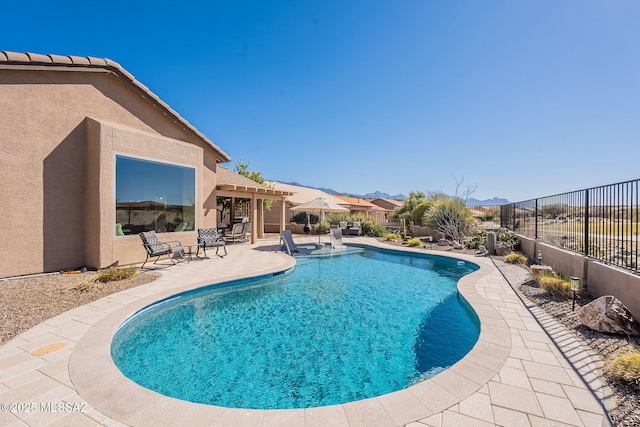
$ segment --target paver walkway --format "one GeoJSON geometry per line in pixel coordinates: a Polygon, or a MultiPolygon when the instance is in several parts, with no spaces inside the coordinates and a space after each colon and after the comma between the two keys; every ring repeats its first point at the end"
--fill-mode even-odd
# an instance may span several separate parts
{"type": "MultiPolygon", "coordinates": [[[[138,386],[121,375],[108,356],[110,337],[121,322],[141,307],[172,294],[207,284],[280,271],[293,265],[294,261],[283,253],[273,253],[277,238],[252,245],[231,245],[228,257],[180,264],[162,271],[163,276],[155,282],[115,294],[47,320],[0,347],[0,425],[170,425],[259,425],[396,426],[552,426],[557,425],[604,426],[609,424],[602,402],[609,397],[599,378],[597,359],[560,325],[534,306],[526,306],[505,278],[515,284],[525,280],[526,270],[502,264],[499,271],[488,258],[455,256],[481,265],[481,270],[460,280],[459,289],[481,318],[481,338],[468,356],[454,366],[431,379],[401,391],[358,402],[304,410],[260,411],[233,409],[193,404],[162,396],[138,386]],[[33,356],[32,351],[54,343],[65,343],[64,349],[42,356],[33,356]]],[[[344,241],[384,246],[373,239],[353,238],[344,241]]]]}

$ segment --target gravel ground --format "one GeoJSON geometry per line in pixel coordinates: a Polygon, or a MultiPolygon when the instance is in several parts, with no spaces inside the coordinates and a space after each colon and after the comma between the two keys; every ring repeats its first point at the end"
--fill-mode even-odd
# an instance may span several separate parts
{"type": "Polygon", "coordinates": [[[96,273],[88,272],[79,274],[58,274],[42,276],[28,277],[0,281],[0,345],[17,335],[46,320],[71,309],[91,302],[114,293],[150,282],[158,278],[158,274],[145,272],[129,279],[106,283],[91,283],[96,273]]]}
{"type": "MultiPolygon", "coordinates": [[[[536,304],[552,316],[578,337],[597,353],[605,362],[620,353],[640,344],[640,338],[615,335],[593,331],[579,323],[577,310],[581,307],[594,299],[588,295],[582,295],[580,299],[576,299],[576,311],[572,311],[572,300],[562,300],[549,297],[545,291],[541,289],[535,281],[530,281],[519,286],[520,291],[532,302],[536,304]]],[[[617,407],[611,411],[610,415],[616,426],[625,427],[640,426],[640,388],[610,378],[605,375],[605,379],[615,396],[617,407]]]]}

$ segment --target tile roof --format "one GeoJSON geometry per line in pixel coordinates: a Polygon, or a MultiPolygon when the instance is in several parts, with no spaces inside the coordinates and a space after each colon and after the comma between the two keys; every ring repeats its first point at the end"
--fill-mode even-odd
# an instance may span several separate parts
{"type": "Polygon", "coordinates": [[[131,84],[155,107],[159,109],[181,127],[201,140],[212,148],[219,158],[220,162],[228,162],[232,159],[222,150],[174,110],[128,72],[119,64],[107,58],[98,58],[87,56],[83,57],[70,55],[66,56],[51,54],[21,53],[8,51],[0,51],[0,69],[8,66],[53,67],[76,68],[80,71],[88,69],[103,69],[113,73],[120,78],[131,84]]]}
{"type": "Polygon", "coordinates": [[[216,188],[220,190],[234,191],[254,193],[261,193],[279,196],[285,196],[293,194],[287,190],[269,188],[235,172],[225,167],[218,165],[216,169],[216,173],[217,183],[216,188]]]}
{"type": "Polygon", "coordinates": [[[364,199],[357,197],[338,195],[335,196],[354,207],[367,208],[373,210],[377,210],[382,208],[364,199]]]}
{"type": "Polygon", "coordinates": [[[377,198],[371,201],[375,204],[376,201],[383,201],[389,204],[391,204],[399,207],[403,206],[403,202],[399,200],[394,199],[382,198],[377,198]]]}
{"type": "Polygon", "coordinates": [[[309,201],[319,197],[323,197],[332,202],[344,206],[348,206],[348,203],[336,197],[321,190],[306,187],[280,183],[275,181],[271,183],[279,190],[291,192],[292,194],[285,199],[294,205],[298,205],[309,201]]]}

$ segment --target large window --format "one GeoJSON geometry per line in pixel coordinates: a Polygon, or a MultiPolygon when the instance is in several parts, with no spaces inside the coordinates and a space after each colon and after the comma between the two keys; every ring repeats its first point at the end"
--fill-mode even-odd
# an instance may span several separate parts
{"type": "Polygon", "coordinates": [[[195,169],[123,156],[116,156],[116,235],[135,234],[144,231],[154,230],[158,232],[181,232],[194,230],[195,214],[195,169]]]}

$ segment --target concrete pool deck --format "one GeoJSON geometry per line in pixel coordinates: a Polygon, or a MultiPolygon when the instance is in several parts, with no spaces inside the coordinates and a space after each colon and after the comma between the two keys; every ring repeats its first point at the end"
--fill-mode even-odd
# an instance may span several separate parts
{"type": "MultiPolygon", "coordinates": [[[[209,284],[281,271],[295,265],[291,257],[273,251],[278,242],[276,238],[259,241],[257,245],[229,245],[227,257],[220,258],[211,253],[210,259],[181,264],[161,270],[162,277],[154,282],[114,294],[54,317],[21,334],[0,347],[0,425],[120,426],[125,425],[248,426],[494,426],[604,426],[610,423],[602,402],[610,401],[609,391],[600,380],[598,359],[565,329],[535,306],[524,304],[505,278],[512,282],[522,279],[523,269],[506,265],[495,266],[490,259],[454,254],[458,258],[478,264],[482,268],[460,279],[458,288],[477,313],[481,322],[480,338],[472,350],[458,363],[427,381],[393,393],[346,404],[300,410],[242,410],[190,403],[167,397],[141,387],[122,375],[112,362],[109,353],[111,338],[121,323],[140,308],[173,294],[209,284]],[[52,344],[66,344],[66,348],[41,356],[34,356],[30,352],[52,344]]],[[[345,238],[346,243],[354,242],[398,250],[369,238],[345,238]]],[[[439,252],[402,248],[406,251],[447,255],[439,252]]],[[[314,238],[296,238],[296,243],[315,242],[314,238]]]]}

